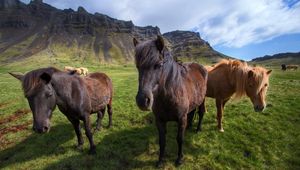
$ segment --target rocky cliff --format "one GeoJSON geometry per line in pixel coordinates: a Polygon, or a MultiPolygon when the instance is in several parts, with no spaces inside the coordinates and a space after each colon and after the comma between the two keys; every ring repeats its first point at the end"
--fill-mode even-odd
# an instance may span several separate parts
{"type": "Polygon", "coordinates": [[[170,42],[172,51],[174,56],[178,58],[186,57],[187,58],[197,58],[201,57],[206,58],[215,62],[221,58],[225,58],[228,57],[214,50],[207,41],[205,41],[201,38],[199,33],[188,31],[173,31],[163,34],[163,36],[170,42]]]}
{"type": "MultiPolygon", "coordinates": [[[[151,39],[161,34],[159,28],[150,26],[142,27],[136,26],[130,21],[124,21],[115,19],[103,14],[98,13],[92,14],[88,13],[83,7],[79,7],[77,11],[71,9],[59,10],[45,3],[41,0],[32,0],[29,4],[25,4],[17,0],[2,0],[0,3],[0,62],[9,62],[19,60],[42,52],[46,52],[51,57],[66,53],[74,59],[82,61],[90,60],[102,62],[112,62],[110,61],[122,62],[133,61],[133,49],[132,38],[135,37],[141,40],[151,39]]],[[[180,57],[209,57],[214,58],[219,57],[223,57],[223,55],[213,50],[207,42],[203,41],[197,33],[181,31],[176,31],[164,34],[164,36],[171,46],[175,56],[180,57]]]]}

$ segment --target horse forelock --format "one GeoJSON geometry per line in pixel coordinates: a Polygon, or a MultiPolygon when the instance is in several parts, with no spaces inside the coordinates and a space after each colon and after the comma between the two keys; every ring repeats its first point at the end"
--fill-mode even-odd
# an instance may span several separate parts
{"type": "Polygon", "coordinates": [[[159,63],[160,61],[161,63],[161,57],[155,45],[155,42],[152,40],[148,40],[150,41],[141,42],[141,44],[138,44],[136,48],[135,62],[136,62],[137,67],[145,67],[154,65],[159,63]]]}
{"type": "Polygon", "coordinates": [[[254,79],[256,86],[253,87],[256,88],[256,92],[258,93],[264,86],[265,84],[265,80],[266,82],[268,77],[267,72],[267,70],[265,68],[261,67],[253,67],[253,69],[252,70],[254,74],[253,73],[254,79]]]}
{"type": "Polygon", "coordinates": [[[24,75],[24,80],[23,78],[22,85],[23,91],[25,96],[28,97],[32,96],[36,91],[40,87],[42,86],[42,81],[40,77],[43,73],[47,73],[52,75],[55,72],[59,71],[59,70],[53,67],[49,67],[47,68],[43,68],[35,70],[29,72],[24,75]]]}

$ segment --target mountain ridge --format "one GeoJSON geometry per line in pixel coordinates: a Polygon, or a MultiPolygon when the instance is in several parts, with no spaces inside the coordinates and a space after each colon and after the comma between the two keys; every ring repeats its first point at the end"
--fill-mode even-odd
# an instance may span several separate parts
{"type": "MultiPolygon", "coordinates": [[[[58,9],[45,3],[41,0],[32,0],[29,4],[25,4],[18,0],[3,0],[0,4],[0,63],[8,63],[21,60],[38,54],[44,50],[52,57],[58,56],[65,52],[73,59],[79,60],[83,62],[88,60],[96,62],[129,62],[133,61],[134,49],[132,42],[133,37],[142,40],[154,39],[157,35],[161,35],[159,27],[147,26],[143,27],[134,25],[132,21],[124,21],[112,18],[104,14],[97,13],[91,14],[82,7],[78,7],[77,11],[70,9],[58,9]]],[[[169,45],[175,57],[181,57],[194,58],[205,57],[209,60],[214,61],[226,56],[214,50],[206,41],[202,40],[199,34],[189,31],[180,32],[175,31],[163,34],[163,36],[169,45]],[[182,38],[182,42],[177,40],[182,38]]]]}
{"type": "Polygon", "coordinates": [[[251,60],[251,63],[265,64],[272,65],[291,64],[300,64],[300,52],[294,52],[296,53],[291,52],[288,52],[284,53],[280,53],[272,55],[266,55],[262,57],[258,57],[251,60]]]}

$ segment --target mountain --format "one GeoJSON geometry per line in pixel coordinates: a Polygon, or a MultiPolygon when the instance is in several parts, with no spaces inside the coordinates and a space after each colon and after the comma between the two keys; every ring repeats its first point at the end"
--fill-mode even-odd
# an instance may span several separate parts
{"type": "MultiPolygon", "coordinates": [[[[98,13],[92,14],[88,13],[83,7],[79,7],[76,11],[69,9],[60,10],[45,3],[41,0],[32,0],[29,4],[25,4],[17,0],[1,0],[0,5],[0,63],[8,63],[21,60],[33,56],[45,56],[51,59],[63,61],[70,60],[85,62],[115,62],[119,63],[130,62],[133,60],[134,50],[132,39],[134,37],[140,40],[152,39],[161,34],[159,27],[148,26],[144,27],[136,26],[130,21],[124,21],[115,19],[103,14],[98,13]]],[[[163,35],[173,51],[176,57],[190,57],[188,58],[206,57],[212,61],[224,57],[224,55],[213,50],[208,43],[201,39],[198,33],[184,31],[174,31],[163,35]]]]}
{"type": "Polygon", "coordinates": [[[163,34],[163,35],[170,43],[171,49],[173,53],[174,57],[181,58],[190,58],[195,59],[200,57],[213,62],[217,62],[220,58],[231,58],[227,56],[214,50],[207,41],[205,41],[201,38],[199,33],[188,31],[182,31],[176,30],[178,31],[174,31],[163,34]]]}
{"type": "Polygon", "coordinates": [[[300,64],[300,52],[296,52],[298,53],[281,53],[273,55],[267,55],[265,56],[252,59],[251,63],[262,64],[269,65],[273,65],[290,64],[300,64]]]}

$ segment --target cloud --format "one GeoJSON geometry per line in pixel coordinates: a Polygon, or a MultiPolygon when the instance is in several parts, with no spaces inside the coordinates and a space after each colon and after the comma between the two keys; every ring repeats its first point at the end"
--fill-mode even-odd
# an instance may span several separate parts
{"type": "Polygon", "coordinates": [[[230,12],[226,13],[220,11],[214,15],[212,15],[196,26],[196,30],[203,33],[205,39],[208,39],[211,44],[216,45],[223,45],[229,47],[241,47],[249,44],[258,43],[272,39],[281,35],[296,33],[300,33],[300,2],[291,7],[283,2],[278,0],[244,0],[242,1],[237,1],[233,5],[232,3],[230,12]],[[213,20],[219,20],[218,24],[213,24],[213,20]]]}
{"type": "MultiPolygon", "coordinates": [[[[48,3],[58,8],[72,8],[76,10],[78,6],[82,6],[91,13],[100,12],[115,18],[125,20],[132,20],[137,25],[142,26],[151,25],[160,27],[162,32],[166,32],[176,30],[191,30],[198,31],[202,37],[213,45],[219,45],[229,47],[240,47],[269,40],[282,35],[296,33],[300,33],[300,2],[296,0],[211,0],[207,1],[203,0],[191,0],[187,1],[181,0],[123,0],[122,2],[118,0],[53,0],[43,0],[48,3]]],[[[22,1],[29,2],[27,0],[22,1]]]]}

